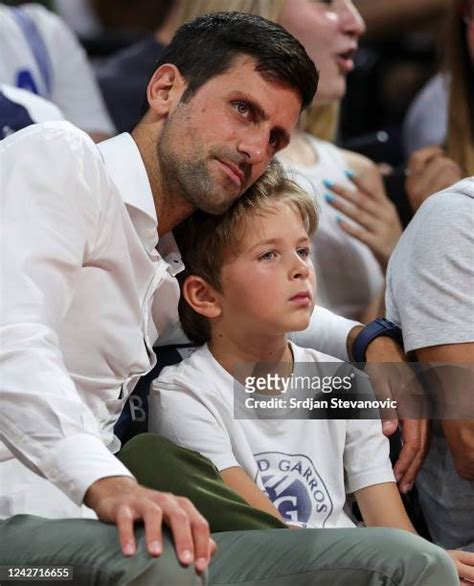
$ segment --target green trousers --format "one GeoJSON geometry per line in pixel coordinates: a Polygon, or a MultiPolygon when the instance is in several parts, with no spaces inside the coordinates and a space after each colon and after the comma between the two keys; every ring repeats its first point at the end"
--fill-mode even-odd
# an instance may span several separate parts
{"type": "MultiPolygon", "coordinates": [[[[288,530],[273,517],[251,508],[237,495],[223,484],[214,466],[199,454],[178,447],[155,435],[145,434],[132,439],[120,452],[119,457],[132,471],[141,483],[150,487],[187,496],[209,520],[218,549],[209,568],[209,584],[251,586],[436,586],[458,586],[458,580],[453,563],[444,551],[431,543],[404,531],[374,528],[288,530]]],[[[121,554],[115,527],[97,521],[81,519],[49,520],[22,514],[0,523],[0,566],[67,565],[74,567],[74,581],[62,583],[77,586],[126,586],[183,586],[206,583],[207,577],[197,576],[192,568],[182,568],[176,559],[170,537],[166,537],[164,554],[156,560],[147,554],[141,527],[137,526],[138,552],[133,558],[126,558],[121,554]]]]}

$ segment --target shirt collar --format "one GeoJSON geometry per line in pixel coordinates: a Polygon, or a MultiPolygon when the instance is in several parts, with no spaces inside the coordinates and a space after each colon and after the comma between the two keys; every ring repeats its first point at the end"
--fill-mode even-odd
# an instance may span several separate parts
{"type": "Polygon", "coordinates": [[[153,196],[147,173],[139,150],[131,135],[127,133],[123,133],[97,145],[100,151],[106,167],[114,183],[127,206],[132,206],[144,213],[157,223],[157,219],[153,196]]]}
{"type": "MultiPolygon", "coordinates": [[[[131,135],[126,132],[97,145],[101,153],[105,165],[128,210],[136,229],[149,252],[153,252],[158,242],[158,223],[153,196],[144,163],[138,148],[131,135]],[[147,217],[144,222],[143,213],[147,217]]],[[[159,239],[158,250],[163,259],[169,264],[169,273],[173,276],[184,269],[181,257],[172,233],[168,233],[159,239]]]]}

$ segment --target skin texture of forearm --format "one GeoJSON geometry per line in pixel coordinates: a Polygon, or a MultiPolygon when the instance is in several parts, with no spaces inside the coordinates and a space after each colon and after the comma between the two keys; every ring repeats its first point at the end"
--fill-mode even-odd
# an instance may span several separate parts
{"type": "Polygon", "coordinates": [[[416,356],[419,361],[425,363],[437,363],[465,365],[465,369],[460,369],[457,376],[450,376],[445,379],[442,374],[439,379],[440,385],[440,399],[447,405],[451,404],[455,410],[442,419],[441,424],[451,452],[453,457],[455,467],[460,476],[468,480],[474,480],[474,421],[470,419],[458,419],[461,414],[465,415],[472,414],[472,377],[474,358],[474,343],[463,343],[428,347],[416,350],[416,356]]]}
{"type": "Polygon", "coordinates": [[[287,523],[281,516],[268,497],[263,493],[249,476],[245,472],[241,467],[232,467],[224,470],[220,471],[220,475],[224,482],[250,505],[255,508],[263,511],[275,517],[284,523],[287,523]]]}
{"type": "Polygon", "coordinates": [[[407,515],[398,490],[396,484],[393,482],[380,484],[367,487],[356,492],[355,496],[365,523],[368,527],[386,527],[402,529],[417,534],[407,515]]]}

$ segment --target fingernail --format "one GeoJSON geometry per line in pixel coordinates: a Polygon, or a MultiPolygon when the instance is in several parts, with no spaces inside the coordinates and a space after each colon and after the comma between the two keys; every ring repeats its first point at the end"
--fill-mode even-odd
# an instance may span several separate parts
{"type": "Polygon", "coordinates": [[[160,541],[154,541],[152,542],[151,542],[149,547],[150,551],[153,555],[158,555],[162,553],[162,545],[160,541]]]}
{"type": "Polygon", "coordinates": [[[404,494],[408,493],[412,488],[413,485],[411,484],[406,484],[402,486],[401,491],[404,494]]]}
{"type": "Polygon", "coordinates": [[[202,558],[197,559],[195,563],[195,566],[198,571],[204,571],[207,565],[207,561],[206,558],[202,558]]]}
{"type": "Polygon", "coordinates": [[[193,560],[193,555],[191,551],[189,550],[185,550],[181,553],[180,558],[183,563],[191,563],[193,560]]]}
{"type": "Polygon", "coordinates": [[[323,182],[324,186],[329,189],[333,189],[331,188],[335,186],[334,182],[330,180],[324,179],[323,182]]]}
{"type": "Polygon", "coordinates": [[[336,216],[336,221],[340,223],[342,223],[344,221],[342,217],[339,215],[336,216]]]}
{"type": "Polygon", "coordinates": [[[333,195],[329,194],[325,194],[325,200],[329,203],[331,203],[335,201],[335,197],[333,195]]]}
{"type": "Polygon", "coordinates": [[[354,178],[356,175],[356,173],[352,170],[349,169],[345,170],[345,175],[350,179],[354,178]]]}
{"type": "Polygon", "coordinates": [[[402,477],[402,473],[400,472],[396,472],[395,475],[396,481],[399,482],[402,477]]]}
{"type": "Polygon", "coordinates": [[[125,555],[130,556],[134,554],[135,552],[135,548],[133,544],[131,543],[129,543],[124,546],[123,551],[125,555]]]}

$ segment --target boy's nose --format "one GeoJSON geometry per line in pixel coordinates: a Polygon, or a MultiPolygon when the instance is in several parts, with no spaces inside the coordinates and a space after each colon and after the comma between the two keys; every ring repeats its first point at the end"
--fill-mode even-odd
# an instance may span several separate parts
{"type": "Polygon", "coordinates": [[[305,278],[309,277],[309,272],[310,270],[308,264],[304,260],[297,256],[297,260],[291,270],[291,275],[292,279],[305,278]]]}

